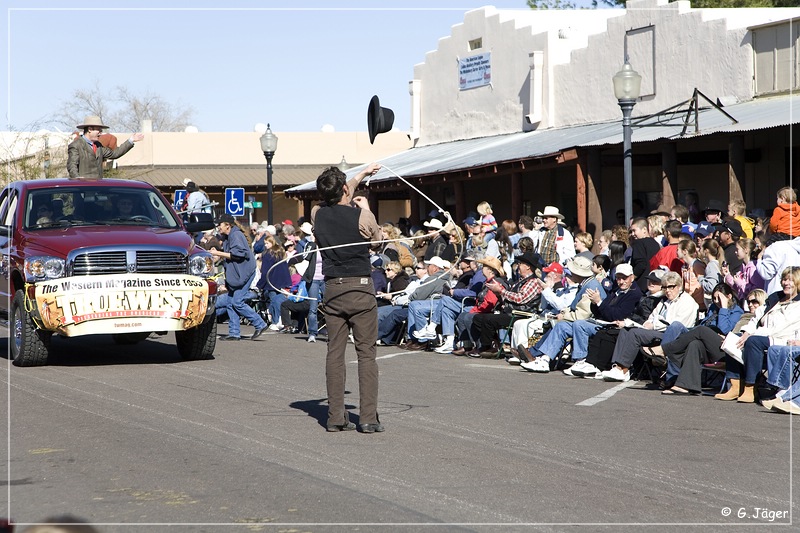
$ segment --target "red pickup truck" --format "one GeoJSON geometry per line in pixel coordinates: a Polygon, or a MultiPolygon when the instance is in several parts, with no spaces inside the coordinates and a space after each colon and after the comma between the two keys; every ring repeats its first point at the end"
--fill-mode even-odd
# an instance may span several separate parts
{"type": "Polygon", "coordinates": [[[55,333],[68,337],[110,333],[117,343],[134,343],[157,331],[175,331],[178,351],[183,359],[206,359],[211,357],[216,343],[215,301],[217,292],[212,256],[194,243],[191,233],[214,228],[211,214],[198,214],[185,224],[158,190],[146,183],[129,180],[46,179],[12,182],[3,190],[0,201],[0,312],[9,318],[10,352],[15,365],[24,366],[45,365],[51,353],[50,338],[55,333]]]}

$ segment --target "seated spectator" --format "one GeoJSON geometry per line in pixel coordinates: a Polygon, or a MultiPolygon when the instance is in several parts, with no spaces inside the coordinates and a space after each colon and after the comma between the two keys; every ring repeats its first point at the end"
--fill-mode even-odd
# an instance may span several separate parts
{"type": "MultiPolygon", "coordinates": [[[[463,274],[453,289],[445,289],[446,294],[434,302],[429,322],[425,327],[411,334],[419,341],[425,342],[435,339],[437,327],[441,325],[443,340],[443,345],[435,349],[438,353],[451,353],[455,347],[455,322],[461,313],[469,312],[483,288],[487,278],[485,268],[478,269],[478,263],[474,258],[464,257],[461,263],[463,271],[470,276],[463,274]]],[[[496,266],[500,262],[495,258],[485,258],[480,260],[481,264],[487,261],[496,266]]],[[[418,312],[416,303],[409,306],[411,313],[418,312]]],[[[426,318],[422,317],[418,324],[426,318]]],[[[496,276],[492,273],[492,279],[496,276]]]]}
{"type": "MultiPolygon", "coordinates": [[[[436,295],[441,295],[444,288],[450,281],[450,263],[438,257],[434,257],[424,263],[425,273],[421,279],[417,282],[409,284],[403,294],[396,296],[393,300],[393,306],[378,307],[378,340],[384,345],[393,344],[393,339],[397,337],[399,328],[403,321],[407,320],[407,328],[408,332],[418,329],[409,312],[408,307],[412,302],[418,302],[424,306],[428,306],[428,313],[432,304],[431,298],[436,295]]],[[[410,341],[403,347],[410,350],[418,350],[423,347],[416,342],[410,341]]]]}
{"type": "Polygon", "coordinates": [[[777,242],[765,248],[757,264],[757,271],[766,284],[765,291],[770,294],[781,290],[781,274],[786,267],[800,265],[800,237],[790,240],[777,242]]]}
{"type": "Polygon", "coordinates": [[[729,355],[725,356],[726,368],[726,376],[730,381],[731,387],[727,393],[715,396],[722,400],[736,400],[741,403],[753,403],[755,399],[755,384],[757,376],[762,370],[765,364],[764,354],[771,345],[785,345],[790,340],[800,338],[800,296],[797,291],[800,286],[800,267],[787,267],[781,275],[782,291],[769,296],[765,312],[757,324],[755,330],[744,330],[737,343],[737,347],[742,350],[742,361],[740,362],[729,355]]]}
{"type": "Polygon", "coordinates": [[[287,297],[281,304],[280,311],[281,320],[280,321],[283,326],[280,331],[282,333],[299,333],[306,329],[304,323],[310,312],[311,302],[308,298],[305,281],[299,280],[297,284],[292,286],[291,290],[292,296],[287,297]]]}
{"type": "Polygon", "coordinates": [[[521,280],[512,285],[510,289],[505,287],[496,279],[486,283],[487,287],[502,299],[506,304],[501,313],[495,314],[479,314],[474,317],[473,324],[480,336],[479,347],[466,354],[475,357],[494,357],[498,351],[492,349],[492,342],[498,331],[508,327],[512,318],[511,309],[516,309],[528,311],[536,308],[541,292],[541,287],[536,281],[535,270],[539,265],[539,258],[536,254],[528,253],[517,257],[516,261],[519,265],[521,280]]]}
{"type": "Polygon", "coordinates": [[[287,263],[283,261],[285,257],[285,248],[270,235],[267,235],[265,242],[265,251],[262,255],[261,276],[258,282],[258,289],[263,293],[267,293],[270,299],[269,312],[271,321],[270,330],[277,331],[281,329],[280,316],[280,307],[286,296],[282,291],[288,290],[292,284],[291,276],[287,263]]]}
{"type": "MultiPolygon", "coordinates": [[[[589,339],[604,325],[592,319],[580,319],[574,321],[562,320],[557,322],[549,334],[530,352],[541,362],[536,366],[528,364],[524,368],[537,372],[550,372],[549,364],[551,360],[556,360],[561,353],[568,339],[572,338],[571,358],[574,364],[563,372],[571,377],[573,368],[579,369],[584,365],[584,361],[588,354],[589,339]]],[[[591,310],[593,318],[608,322],[612,322],[630,317],[642,296],[641,291],[635,283],[632,267],[628,264],[618,266],[616,274],[618,290],[603,298],[599,289],[588,289],[586,293],[591,303],[591,310]]],[[[519,352],[525,351],[520,347],[519,352]]]]}
{"type": "Polygon", "coordinates": [[[450,234],[445,230],[441,221],[435,218],[422,224],[429,229],[427,236],[430,241],[424,255],[424,261],[429,261],[434,257],[439,257],[444,260],[450,262],[455,260],[456,254],[455,246],[450,242],[450,234]]]}
{"type": "Polygon", "coordinates": [[[752,239],[746,238],[738,240],[736,244],[736,254],[743,264],[739,272],[733,275],[727,265],[721,268],[721,272],[724,277],[724,281],[736,291],[737,298],[743,300],[746,295],[754,289],[759,288],[763,289],[765,285],[764,281],[757,271],[757,261],[753,260],[756,244],[752,239]]]}
{"type": "MultiPolygon", "coordinates": [[[[640,327],[625,321],[625,329],[620,334],[615,346],[612,358],[612,369],[602,372],[603,380],[608,381],[618,381],[625,382],[630,380],[630,369],[642,347],[660,344],[667,328],[672,322],[678,321],[688,328],[694,327],[697,319],[698,306],[694,299],[683,291],[683,285],[681,275],[671,271],[667,273],[661,278],[662,288],[667,298],[657,305],[646,322],[640,327]]],[[[667,339],[668,342],[675,339],[667,339]]]]}
{"type": "MultiPolygon", "coordinates": [[[[559,327],[562,322],[571,323],[587,319],[592,316],[593,304],[597,305],[606,298],[606,294],[599,282],[594,278],[591,268],[591,262],[585,257],[576,256],[569,261],[566,266],[570,273],[571,281],[579,287],[570,306],[561,310],[554,320],[558,321],[554,327],[543,335],[539,342],[533,347],[528,350],[534,359],[521,363],[522,367],[529,371],[535,372],[546,373],[550,371],[550,362],[556,359],[560,353],[566,339],[572,331],[572,324],[565,324],[559,327]]],[[[631,266],[626,264],[619,267],[625,273],[632,272],[631,266]]]]}
{"type": "Polygon", "coordinates": [[[404,290],[408,285],[410,281],[409,276],[399,262],[394,261],[390,261],[384,270],[387,280],[387,284],[385,292],[380,292],[376,291],[376,296],[378,300],[378,306],[390,305],[391,298],[399,291],[404,290]]]}
{"type": "MultiPolygon", "coordinates": [[[[560,263],[554,262],[542,269],[545,276],[543,280],[537,278],[537,282],[542,289],[539,314],[543,316],[550,314],[557,314],[568,307],[572,303],[579,288],[580,279],[569,276],[565,276],[565,272],[563,267],[560,263]]],[[[527,324],[521,324],[524,328],[527,324]]]]}
{"type": "MultiPolygon", "coordinates": [[[[501,302],[500,298],[485,285],[492,280],[496,280],[504,287],[508,289],[508,285],[503,277],[502,266],[497,258],[487,257],[476,261],[482,265],[481,272],[485,280],[482,288],[476,297],[475,304],[469,310],[465,310],[457,316],[455,326],[455,335],[458,340],[454,339],[454,348],[450,353],[460,356],[470,353],[474,350],[475,340],[481,334],[473,328],[474,317],[480,314],[491,314],[501,302]],[[456,343],[460,346],[455,347],[456,343]]],[[[447,338],[445,338],[445,344],[434,350],[438,353],[446,353],[447,343],[447,338]]],[[[444,320],[441,326],[445,332],[444,320]]]]}
{"type": "MultiPolygon", "coordinates": [[[[724,260],[723,250],[717,241],[713,239],[708,239],[703,241],[701,246],[698,251],[698,257],[706,263],[704,277],[700,281],[706,296],[710,299],[712,291],[719,283],[723,281],[721,272],[722,264],[724,260]]],[[[702,231],[698,228],[698,232],[702,231]]],[[[699,227],[703,225],[702,222],[699,227]]]]}
{"type": "Polygon", "coordinates": [[[614,326],[609,326],[597,331],[595,335],[590,338],[589,343],[588,355],[584,360],[584,364],[577,368],[573,365],[571,372],[573,376],[595,379],[602,379],[602,371],[611,369],[611,362],[617,339],[625,324],[644,324],[651,315],[653,311],[664,299],[661,281],[665,273],[665,270],[653,270],[646,276],[648,292],[639,300],[629,320],[615,321],[614,326]]]}
{"type": "Polygon", "coordinates": [[[793,339],[785,346],[770,346],[767,352],[768,374],[767,382],[778,389],[775,398],[762,400],[762,406],[775,411],[793,414],[800,414],[800,380],[798,380],[797,361],[800,356],[800,340],[793,339]]]}
{"type": "Polygon", "coordinates": [[[676,374],[677,378],[673,386],[665,390],[662,394],[701,394],[701,365],[722,360],[725,355],[721,348],[724,337],[735,328],[743,313],[732,288],[724,283],[720,283],[712,293],[712,302],[705,317],[698,326],[687,331],[683,329],[683,324],[675,322],[681,326],[681,331],[673,341],[666,343],[662,342],[661,346],[650,349],[649,356],[666,357],[675,367],[667,375],[676,374]]]}

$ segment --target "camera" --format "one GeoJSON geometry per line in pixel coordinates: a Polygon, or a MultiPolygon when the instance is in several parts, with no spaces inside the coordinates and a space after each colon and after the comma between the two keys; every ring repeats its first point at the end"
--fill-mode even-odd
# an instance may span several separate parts
{"type": "Polygon", "coordinates": [[[537,216],[535,217],[534,218],[534,222],[537,224],[543,224],[543,219],[541,216],[537,216]]]}

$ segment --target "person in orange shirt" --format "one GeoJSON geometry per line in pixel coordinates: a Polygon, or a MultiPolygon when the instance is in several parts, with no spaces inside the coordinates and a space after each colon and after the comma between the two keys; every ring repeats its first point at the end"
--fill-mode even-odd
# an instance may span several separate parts
{"type": "Polygon", "coordinates": [[[777,192],[777,205],[770,220],[770,230],[772,234],[767,244],[780,240],[785,240],[795,237],[800,236],[800,206],[797,201],[797,190],[790,187],[784,187],[777,192]]]}

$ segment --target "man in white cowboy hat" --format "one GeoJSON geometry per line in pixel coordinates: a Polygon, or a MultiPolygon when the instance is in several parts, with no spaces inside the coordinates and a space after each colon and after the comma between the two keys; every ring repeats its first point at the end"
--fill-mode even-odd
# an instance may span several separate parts
{"type": "Polygon", "coordinates": [[[543,222],[543,226],[540,231],[538,252],[544,264],[550,264],[555,261],[564,264],[570,259],[576,255],[573,236],[565,227],[558,223],[564,219],[564,217],[556,206],[546,206],[544,211],[538,212],[538,216],[542,217],[543,222]]]}
{"type": "Polygon", "coordinates": [[[456,255],[455,248],[449,241],[449,235],[443,223],[438,218],[434,218],[422,224],[428,229],[428,237],[430,241],[424,257],[426,262],[434,257],[438,257],[451,262],[455,260],[456,255]]]}
{"type": "Polygon", "coordinates": [[[103,161],[107,159],[116,159],[127,153],[133,146],[137,142],[144,138],[143,133],[136,133],[114,150],[104,146],[98,140],[103,130],[108,128],[98,116],[87,116],[82,123],[75,127],[83,133],[69,144],[68,149],[67,171],[70,178],[95,178],[99,179],[103,177],[103,161]]]}

